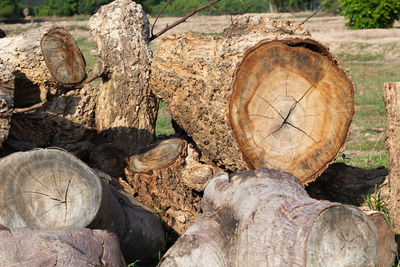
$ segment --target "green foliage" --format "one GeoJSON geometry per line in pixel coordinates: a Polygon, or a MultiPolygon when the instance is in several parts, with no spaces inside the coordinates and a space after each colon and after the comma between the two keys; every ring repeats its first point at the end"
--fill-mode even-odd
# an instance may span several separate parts
{"type": "Polygon", "coordinates": [[[385,28],[392,28],[394,21],[400,18],[400,0],[341,0],[342,8],[345,17],[349,20],[346,25],[353,29],[385,28]]]}
{"type": "Polygon", "coordinates": [[[383,184],[379,186],[375,184],[374,191],[371,195],[371,193],[367,193],[365,197],[365,202],[368,207],[370,210],[379,211],[384,213],[390,225],[391,223],[389,215],[389,209],[387,204],[381,195],[381,189],[387,184],[383,184]]]}
{"type": "Polygon", "coordinates": [[[19,0],[1,0],[0,3],[0,18],[11,18],[22,17],[22,10],[20,5],[19,4],[19,0]]]}

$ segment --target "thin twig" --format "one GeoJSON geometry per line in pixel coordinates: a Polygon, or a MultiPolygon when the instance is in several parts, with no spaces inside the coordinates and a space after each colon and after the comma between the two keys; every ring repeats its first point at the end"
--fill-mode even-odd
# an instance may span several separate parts
{"type": "Polygon", "coordinates": [[[230,15],[231,24],[232,26],[234,22],[233,19],[233,13],[231,9],[230,8],[229,1],[227,0],[225,0],[226,6],[227,9],[230,15]]]}
{"type": "Polygon", "coordinates": [[[326,5],[331,1],[329,0],[328,0],[322,5],[308,17],[302,22],[297,26],[300,26],[306,22],[315,15],[326,5]]]}
{"type": "Polygon", "coordinates": [[[233,25],[233,22],[234,22],[247,11],[250,7],[254,5],[255,1],[256,0],[252,0],[254,1],[251,1],[249,5],[239,13],[239,14],[236,18],[232,23],[233,25]]]}
{"type": "Polygon", "coordinates": [[[186,21],[187,19],[195,14],[200,11],[206,8],[211,6],[220,1],[221,0],[215,0],[211,2],[190,12],[182,18],[176,21],[172,24],[168,26],[168,24],[166,27],[156,34],[155,34],[150,37],[150,41],[154,40],[155,39],[163,34],[167,31],[186,21]]]}
{"type": "Polygon", "coordinates": [[[168,0],[164,5],[158,14],[152,26],[151,31],[151,36],[155,35],[153,33],[153,32],[155,25],[159,18],[166,8],[170,2],[172,0],[168,0]]]}
{"type": "Polygon", "coordinates": [[[14,109],[13,113],[20,113],[36,109],[41,107],[45,102],[45,101],[38,103],[33,105],[29,107],[23,108],[18,108],[14,109]]]}

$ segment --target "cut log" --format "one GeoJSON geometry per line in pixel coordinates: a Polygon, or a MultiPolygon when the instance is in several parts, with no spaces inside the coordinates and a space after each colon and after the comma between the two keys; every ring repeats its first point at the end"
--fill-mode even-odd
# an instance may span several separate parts
{"type": "Polygon", "coordinates": [[[295,24],[276,21],[258,15],[241,17],[220,36],[208,36],[197,34],[174,34],[163,38],[155,53],[151,77],[151,87],[156,96],[166,104],[174,121],[192,138],[202,152],[204,161],[213,163],[229,171],[234,171],[265,167],[287,171],[298,177],[304,185],[313,181],[333,160],[345,144],[354,111],[353,103],[354,91],[353,85],[346,72],[339,67],[339,61],[325,46],[310,38],[309,33],[295,24]]]}
{"type": "Polygon", "coordinates": [[[125,171],[128,182],[132,187],[131,193],[140,201],[147,205],[160,210],[164,222],[176,233],[180,235],[191,225],[200,209],[199,203],[207,181],[215,173],[219,171],[218,168],[199,162],[199,156],[191,144],[188,145],[185,140],[177,138],[170,138],[159,142],[128,158],[128,165],[125,171]]]}
{"type": "Polygon", "coordinates": [[[0,225],[10,228],[28,227],[32,229],[74,229],[84,227],[107,230],[116,234],[119,239],[122,251],[127,262],[139,259],[143,262],[152,262],[157,256],[158,251],[162,250],[164,235],[160,219],[157,214],[122,193],[115,190],[100,180],[94,171],[74,156],[64,151],[57,149],[40,149],[31,151],[15,153],[0,160],[1,185],[0,190],[0,225]]]}
{"type": "Polygon", "coordinates": [[[3,266],[112,266],[119,267],[126,266],[119,247],[118,240],[115,235],[102,230],[79,229],[77,230],[33,230],[25,228],[0,231],[0,241],[2,245],[0,248],[0,261],[3,266]]]}
{"type": "Polygon", "coordinates": [[[102,6],[97,13],[90,18],[88,25],[97,47],[99,56],[105,65],[108,73],[103,75],[103,83],[100,88],[99,99],[96,108],[96,126],[99,132],[103,133],[104,143],[110,143],[130,155],[155,141],[155,125],[158,103],[149,88],[150,65],[152,60],[152,55],[149,45],[149,23],[141,6],[129,0],[118,0],[106,5],[102,6]]]}
{"type": "Polygon", "coordinates": [[[400,82],[384,83],[383,96],[387,116],[386,119],[386,143],[385,141],[389,166],[389,174],[388,178],[389,184],[390,199],[389,203],[390,209],[390,216],[393,229],[395,233],[400,234],[400,211],[399,207],[400,197],[400,156],[399,158],[400,144],[399,140],[400,132],[400,104],[399,100],[400,96],[400,82]]]}
{"type": "Polygon", "coordinates": [[[82,83],[86,77],[86,65],[85,60],[80,50],[72,37],[68,31],[61,27],[55,27],[43,35],[40,43],[43,55],[47,66],[53,78],[58,82],[66,86],[75,86],[82,83]]]}
{"type": "Polygon", "coordinates": [[[377,259],[378,236],[374,224],[357,207],[324,201],[318,201],[310,198],[296,177],[288,173],[265,169],[258,169],[230,175],[226,173],[217,174],[209,182],[206,188],[202,202],[203,213],[187,231],[167,252],[161,261],[160,266],[312,266],[375,266],[377,259]]]}
{"type": "Polygon", "coordinates": [[[13,106],[14,99],[15,77],[14,73],[14,69],[9,63],[5,62],[0,59],[0,148],[1,148],[3,141],[8,137],[13,106]]]}
{"type": "Polygon", "coordinates": [[[26,107],[46,100],[65,92],[65,88],[63,87],[57,86],[55,81],[52,77],[46,65],[44,57],[41,50],[40,41],[44,35],[56,27],[56,26],[48,24],[39,28],[33,29],[19,35],[7,37],[0,40],[0,59],[11,64],[16,70],[15,77],[15,107],[26,107]]]}

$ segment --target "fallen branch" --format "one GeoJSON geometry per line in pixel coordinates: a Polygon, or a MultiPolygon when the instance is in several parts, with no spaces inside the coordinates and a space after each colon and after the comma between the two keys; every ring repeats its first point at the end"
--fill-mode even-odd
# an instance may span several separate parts
{"type": "Polygon", "coordinates": [[[157,22],[159,18],[166,8],[170,2],[170,0],[168,0],[162,8],[156,18],[152,26],[151,31],[151,36],[155,35],[153,33],[153,32],[155,25],[157,22]]]}
{"type": "Polygon", "coordinates": [[[329,0],[328,0],[322,5],[308,17],[302,22],[298,25],[300,26],[302,25],[315,15],[326,5],[331,1],[329,0]]]}
{"type": "Polygon", "coordinates": [[[168,24],[166,27],[156,34],[151,34],[149,41],[151,41],[155,39],[163,34],[167,31],[186,21],[189,18],[198,12],[208,7],[210,7],[216,3],[220,1],[221,0],[215,0],[211,2],[188,13],[186,16],[176,21],[172,24],[168,26],[168,24]]]}

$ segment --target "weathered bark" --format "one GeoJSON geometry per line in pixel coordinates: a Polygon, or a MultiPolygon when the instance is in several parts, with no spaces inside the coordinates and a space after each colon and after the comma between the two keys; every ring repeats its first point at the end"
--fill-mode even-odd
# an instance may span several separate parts
{"type": "Polygon", "coordinates": [[[396,254],[398,246],[395,240],[395,233],[391,230],[390,225],[384,213],[376,211],[372,211],[367,209],[362,209],[363,211],[374,224],[377,230],[378,236],[378,262],[376,267],[382,267],[393,266],[396,259],[396,254]]]}
{"type": "Polygon", "coordinates": [[[399,140],[400,134],[400,104],[399,100],[400,94],[400,81],[395,83],[384,83],[383,96],[387,115],[386,122],[386,147],[389,165],[389,185],[390,199],[389,203],[390,209],[390,216],[394,232],[400,233],[400,176],[400,144],[399,140]]]}
{"type": "Polygon", "coordinates": [[[96,135],[95,112],[97,97],[97,88],[87,84],[83,88],[69,91],[52,100],[45,103],[39,108],[32,112],[14,114],[11,123],[10,136],[21,141],[27,141],[35,143],[39,146],[43,147],[54,146],[60,146],[81,141],[91,141],[96,135]]]}
{"type": "Polygon", "coordinates": [[[114,145],[129,155],[154,142],[155,136],[155,122],[157,110],[157,102],[149,88],[150,65],[152,60],[152,55],[149,45],[149,23],[141,6],[129,0],[118,0],[100,8],[98,12],[90,18],[88,26],[96,43],[99,55],[106,67],[108,73],[103,75],[103,83],[100,88],[100,93],[98,103],[96,107],[96,126],[98,131],[102,132],[106,142],[114,145]]]}
{"type": "Polygon", "coordinates": [[[74,266],[78,267],[82,266],[110,266],[121,267],[126,265],[119,248],[118,240],[115,235],[102,230],[79,229],[75,230],[33,230],[25,228],[13,229],[0,231],[0,261],[2,266],[74,266]]]}
{"type": "Polygon", "coordinates": [[[32,229],[74,229],[84,227],[107,230],[116,234],[120,240],[120,245],[125,258],[128,262],[138,259],[144,262],[152,262],[156,257],[158,251],[162,249],[164,235],[161,223],[157,214],[149,210],[138,202],[108,186],[106,181],[102,182],[92,169],[75,157],[64,151],[57,149],[40,149],[31,151],[15,153],[0,160],[0,171],[2,180],[0,188],[0,224],[9,228],[28,227],[32,229]]]}
{"type": "Polygon", "coordinates": [[[199,156],[191,144],[188,145],[185,140],[177,138],[172,138],[157,142],[156,144],[145,149],[140,153],[134,155],[128,158],[128,165],[125,171],[127,179],[132,188],[131,192],[137,199],[146,204],[160,210],[164,222],[178,234],[183,234],[186,230],[193,222],[200,209],[201,192],[203,191],[207,180],[216,172],[220,170],[218,168],[199,162],[199,156]]]}
{"type": "Polygon", "coordinates": [[[307,31],[293,24],[270,20],[258,15],[241,17],[220,36],[208,36],[197,34],[175,34],[164,37],[155,53],[154,62],[152,66],[151,87],[156,96],[166,104],[174,120],[195,142],[202,152],[203,159],[231,171],[250,169],[263,166],[290,172],[296,176],[304,183],[312,182],[333,160],[343,147],[348,136],[350,123],[354,112],[353,101],[354,91],[352,83],[345,71],[340,68],[338,59],[329,52],[328,48],[312,39],[307,31]]]}
{"type": "Polygon", "coordinates": [[[14,99],[15,77],[14,73],[14,69],[8,63],[4,62],[0,58],[0,149],[3,142],[8,136],[9,131],[13,105],[14,99]]]}
{"type": "Polygon", "coordinates": [[[20,35],[7,37],[0,40],[0,59],[11,64],[15,69],[15,107],[24,107],[32,105],[50,98],[54,95],[58,95],[66,90],[64,88],[56,85],[55,81],[52,77],[46,65],[40,45],[41,38],[47,33],[56,26],[48,24],[39,28],[30,30],[20,35]]]}
{"type": "Polygon", "coordinates": [[[160,266],[348,266],[374,266],[377,262],[377,251],[378,239],[375,226],[360,210],[355,207],[324,201],[317,201],[309,197],[296,177],[288,173],[265,169],[259,169],[230,175],[225,172],[214,176],[207,185],[202,202],[203,213],[188,230],[163,257],[160,266]]]}
{"type": "MultiPolygon", "coordinates": [[[[385,184],[386,177],[389,172],[385,167],[375,169],[367,170],[347,165],[343,163],[334,163],[327,168],[317,180],[309,184],[305,189],[311,197],[320,200],[327,200],[335,202],[339,202],[345,204],[357,205],[363,204],[367,193],[373,193],[375,189],[375,186],[379,187],[385,184]]],[[[384,186],[380,192],[385,192],[388,186],[384,186]]],[[[387,200],[389,196],[387,192],[383,197],[387,200]]]]}
{"type": "Polygon", "coordinates": [[[47,66],[53,78],[60,83],[67,86],[75,86],[82,83],[86,77],[86,65],[85,60],[80,50],[72,37],[68,31],[61,27],[56,27],[47,32],[41,39],[41,48],[47,66]]]}

